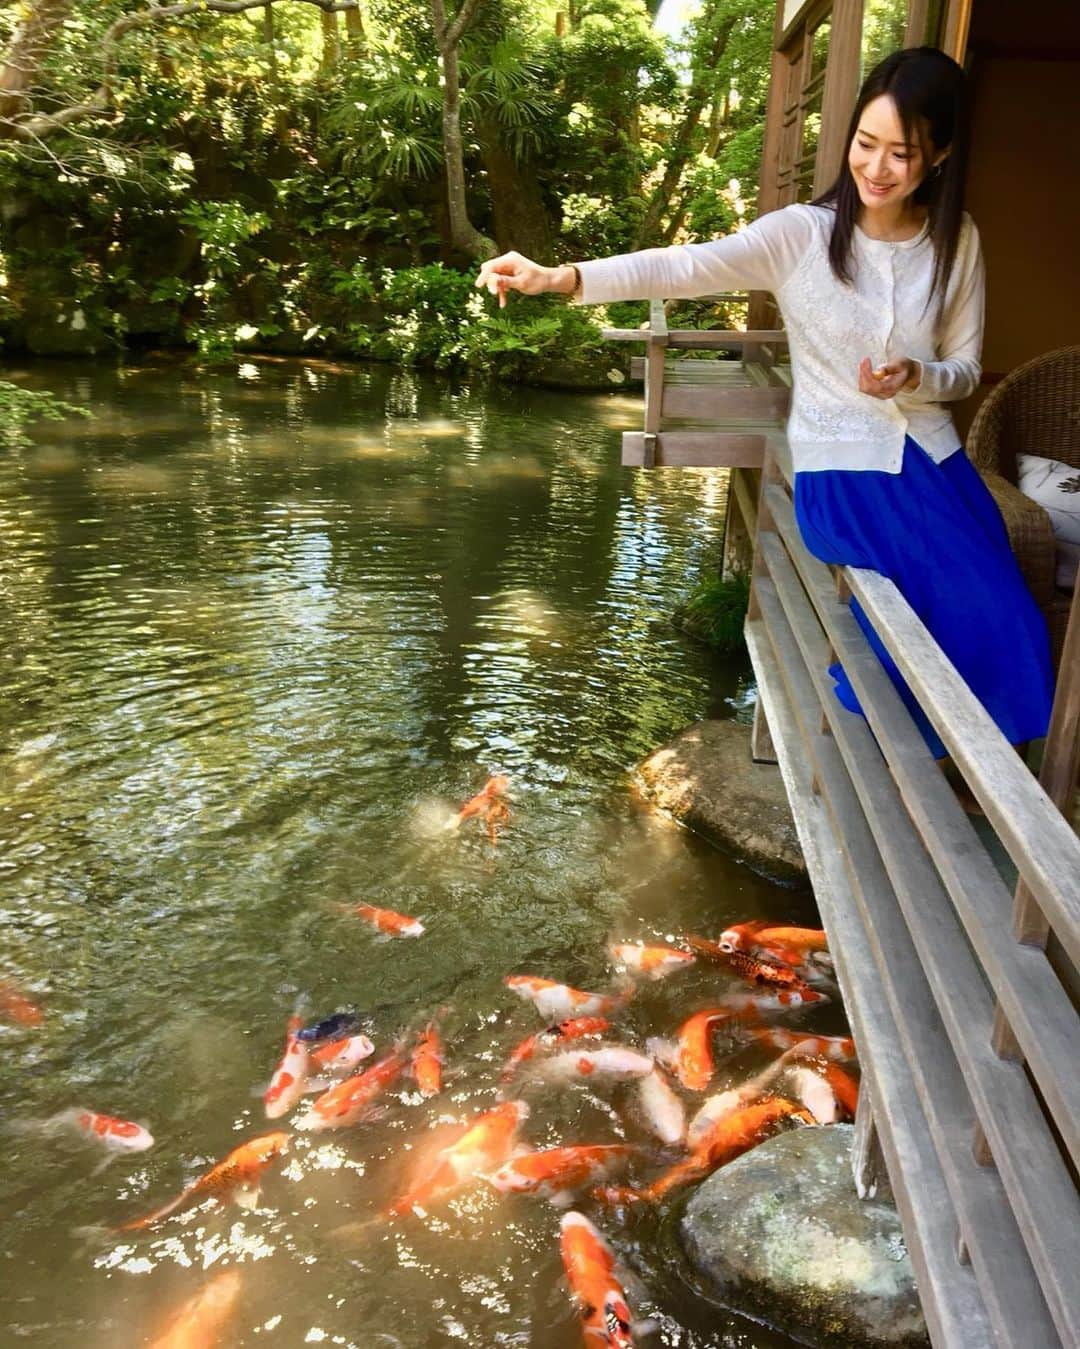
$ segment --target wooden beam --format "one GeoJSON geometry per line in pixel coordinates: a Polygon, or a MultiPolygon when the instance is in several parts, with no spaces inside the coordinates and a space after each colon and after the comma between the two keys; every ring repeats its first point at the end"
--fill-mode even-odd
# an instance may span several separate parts
{"type": "Polygon", "coordinates": [[[826,190],[837,177],[844,162],[847,130],[859,89],[863,0],[835,0],[832,10],[830,38],[821,114],[821,132],[817,148],[812,189],[815,196],[826,190]]]}
{"type": "MultiPolygon", "coordinates": [[[[655,467],[673,467],[760,468],[763,459],[764,439],[763,434],[713,431],[666,431],[655,434],[655,467]]],[[[622,437],[622,465],[632,467],[645,467],[645,432],[627,432],[622,437]]]]}
{"type": "MultiPolygon", "coordinates": [[[[667,339],[664,344],[673,348],[706,350],[730,347],[735,348],[751,343],[770,342],[787,342],[787,333],[778,329],[740,330],[671,330],[665,334],[667,339]]],[[[610,341],[651,343],[654,336],[648,328],[633,329],[605,328],[600,331],[603,338],[610,341]]]]}
{"type": "Polygon", "coordinates": [[[664,389],[662,409],[664,419],[679,418],[721,423],[734,419],[748,419],[780,422],[786,414],[790,403],[790,391],[784,388],[768,387],[762,388],[715,385],[668,385],[664,389]]]}

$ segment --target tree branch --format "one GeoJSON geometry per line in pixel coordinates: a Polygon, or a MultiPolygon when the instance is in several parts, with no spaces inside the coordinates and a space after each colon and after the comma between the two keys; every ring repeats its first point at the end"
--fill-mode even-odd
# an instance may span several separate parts
{"type": "Polygon", "coordinates": [[[482,0],[464,0],[462,7],[455,19],[448,29],[445,29],[445,13],[443,18],[445,46],[457,46],[464,32],[474,18],[482,0]]]}

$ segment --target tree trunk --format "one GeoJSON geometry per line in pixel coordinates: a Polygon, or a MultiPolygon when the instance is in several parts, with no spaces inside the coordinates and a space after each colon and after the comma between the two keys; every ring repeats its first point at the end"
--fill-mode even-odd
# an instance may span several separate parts
{"type": "Polygon", "coordinates": [[[337,67],[340,54],[340,35],[337,13],[324,11],[320,14],[322,34],[322,48],[320,64],[320,71],[325,74],[331,74],[337,67]]]}
{"type": "Polygon", "coordinates": [[[61,27],[71,7],[71,0],[38,0],[27,18],[15,29],[0,71],[0,118],[8,120],[26,109],[42,59],[61,27]]]}
{"type": "Polygon", "coordinates": [[[534,170],[529,165],[517,163],[501,141],[498,125],[484,118],[479,127],[482,157],[491,194],[494,230],[499,251],[516,250],[539,262],[550,263],[554,261],[554,236],[546,204],[534,170]]]}
{"type": "Polygon", "coordinates": [[[702,115],[711,95],[710,79],[726,48],[735,20],[725,19],[719,26],[707,56],[696,71],[688,93],[682,122],[674,138],[663,177],[652,197],[640,227],[635,243],[636,248],[647,246],[659,235],[661,221],[681,181],[683,172],[693,152],[693,143],[702,115]]]}
{"type": "Polygon", "coordinates": [[[366,35],[362,15],[359,9],[345,10],[346,40],[347,48],[351,58],[356,59],[363,55],[366,47],[366,35]]]}

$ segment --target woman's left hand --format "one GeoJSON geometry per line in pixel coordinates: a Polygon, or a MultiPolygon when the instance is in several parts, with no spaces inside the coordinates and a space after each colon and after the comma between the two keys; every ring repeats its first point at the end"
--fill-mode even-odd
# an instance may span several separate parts
{"type": "Polygon", "coordinates": [[[917,362],[905,357],[899,357],[879,367],[873,367],[869,358],[865,358],[860,362],[858,386],[861,393],[881,399],[891,399],[902,390],[911,391],[919,386],[921,371],[917,362]]]}

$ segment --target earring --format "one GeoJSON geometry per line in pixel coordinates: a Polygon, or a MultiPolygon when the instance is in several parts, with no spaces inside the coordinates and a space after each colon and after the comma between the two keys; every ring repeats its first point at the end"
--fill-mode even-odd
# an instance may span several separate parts
{"type": "Polygon", "coordinates": [[[927,177],[931,181],[935,180],[940,177],[942,170],[942,163],[939,162],[938,164],[934,165],[927,177]]]}

